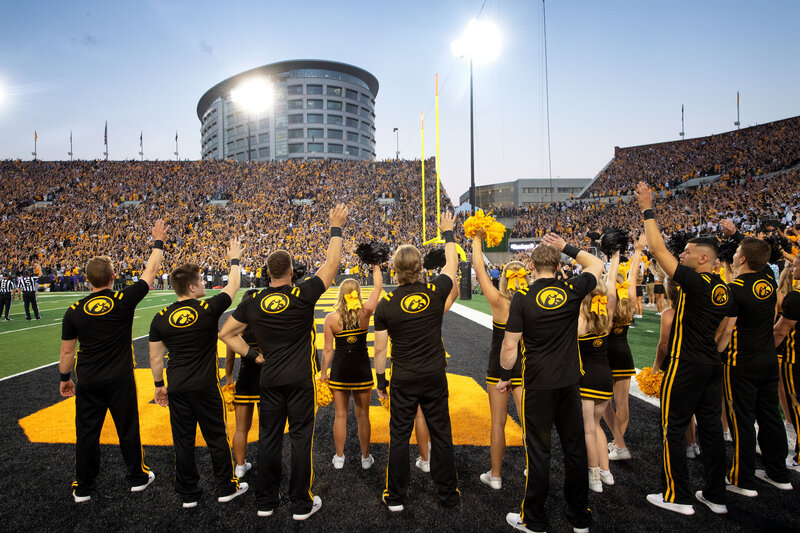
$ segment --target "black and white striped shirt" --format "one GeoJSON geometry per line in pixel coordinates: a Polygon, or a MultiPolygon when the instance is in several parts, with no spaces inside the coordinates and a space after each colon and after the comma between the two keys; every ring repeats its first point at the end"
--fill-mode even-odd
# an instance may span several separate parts
{"type": "Polygon", "coordinates": [[[4,280],[0,280],[0,293],[12,293],[17,288],[13,280],[8,280],[2,279],[4,280]]]}
{"type": "Polygon", "coordinates": [[[24,276],[17,279],[17,286],[24,292],[34,292],[38,290],[39,285],[37,276],[24,276]]]}

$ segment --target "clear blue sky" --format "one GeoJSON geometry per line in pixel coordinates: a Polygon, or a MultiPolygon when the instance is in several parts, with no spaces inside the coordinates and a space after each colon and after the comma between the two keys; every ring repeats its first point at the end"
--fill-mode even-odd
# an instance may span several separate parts
{"type": "MultiPolygon", "coordinates": [[[[426,157],[435,153],[433,109],[434,73],[440,73],[441,168],[443,183],[454,200],[469,187],[469,116],[468,63],[453,57],[449,46],[481,8],[483,0],[457,0],[354,3],[308,2],[222,2],[165,0],[133,2],[14,2],[5,7],[0,23],[0,158],[32,158],[34,129],[39,135],[38,153],[41,160],[66,159],[72,129],[76,158],[102,158],[104,120],[108,120],[111,159],[137,159],[139,133],[143,130],[145,158],[172,159],[175,131],[179,133],[181,158],[200,158],[199,122],[195,110],[200,96],[214,84],[241,71],[272,62],[291,59],[326,59],[354,64],[373,73],[380,83],[376,112],[378,158],[394,157],[396,139],[391,129],[398,126],[401,157],[420,157],[419,113],[426,110],[426,157]]],[[[678,139],[681,104],[685,104],[687,138],[730,130],[736,117],[736,91],[741,91],[741,121],[743,126],[800,115],[800,29],[800,1],[631,1],[561,0],[547,3],[552,172],[555,177],[593,177],[612,156],[614,147],[678,139]]],[[[544,91],[542,8],[540,1],[487,0],[481,18],[498,24],[505,38],[499,60],[475,69],[476,178],[478,184],[548,175],[544,91]]]]}

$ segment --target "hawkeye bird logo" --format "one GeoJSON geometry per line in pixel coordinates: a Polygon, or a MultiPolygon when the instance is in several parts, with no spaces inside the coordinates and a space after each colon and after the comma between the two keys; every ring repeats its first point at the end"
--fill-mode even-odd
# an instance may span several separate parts
{"type": "Polygon", "coordinates": [[[621,334],[623,332],[623,328],[621,327],[618,327],[614,328],[614,333],[617,334],[621,334]]]}
{"type": "Polygon", "coordinates": [[[346,340],[347,343],[349,344],[353,344],[357,342],[357,337],[355,336],[348,336],[346,340]]]}
{"type": "Polygon", "coordinates": [[[595,339],[593,342],[593,346],[596,347],[601,347],[603,344],[603,340],[601,339],[595,339]]]}
{"type": "Polygon", "coordinates": [[[726,286],[721,284],[717,284],[714,288],[712,292],[712,301],[714,305],[718,306],[722,306],[728,303],[728,292],[726,286]]]}
{"type": "Polygon", "coordinates": [[[426,309],[429,304],[429,297],[423,293],[414,293],[404,297],[401,302],[401,307],[405,312],[413,314],[418,313],[426,309]]]}
{"type": "Polygon", "coordinates": [[[774,291],[772,285],[768,282],[764,280],[758,280],[753,286],[753,292],[756,297],[761,300],[764,300],[770,297],[774,291]]]}
{"type": "Polygon", "coordinates": [[[84,305],[84,309],[87,314],[91,316],[99,316],[104,315],[111,311],[114,306],[114,302],[110,297],[104,296],[100,296],[91,299],[84,305]]]}
{"type": "Polygon", "coordinates": [[[566,302],[567,296],[563,289],[555,287],[552,287],[541,290],[536,297],[537,304],[542,308],[548,310],[553,310],[558,308],[566,302]]]}
{"type": "Polygon", "coordinates": [[[183,328],[191,325],[197,320],[198,316],[196,310],[191,307],[181,307],[171,313],[168,320],[171,325],[177,328],[183,328]]]}
{"type": "Polygon", "coordinates": [[[275,293],[264,298],[261,303],[261,308],[265,313],[274,314],[280,313],[286,309],[289,305],[289,297],[281,293],[275,293]]]}

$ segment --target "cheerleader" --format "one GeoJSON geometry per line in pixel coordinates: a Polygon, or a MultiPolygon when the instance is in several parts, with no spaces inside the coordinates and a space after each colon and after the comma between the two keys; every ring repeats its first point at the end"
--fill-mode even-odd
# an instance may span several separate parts
{"type": "MultiPolygon", "coordinates": [[[[502,485],[501,474],[502,463],[506,445],[505,440],[505,426],[507,418],[509,391],[503,392],[498,391],[496,386],[501,377],[500,352],[505,332],[505,326],[508,318],[511,299],[518,289],[527,288],[530,282],[529,274],[520,261],[512,261],[505,266],[500,276],[499,289],[494,286],[486,271],[482,251],[483,230],[478,230],[472,239],[473,264],[480,287],[492,311],[492,340],[486,377],[491,419],[490,442],[491,470],[480,475],[480,481],[494,489],[500,489],[502,485]]],[[[522,395],[521,354],[518,349],[517,358],[512,371],[510,392],[518,413],[522,413],[520,405],[522,395]]]]}
{"type": "MultiPolygon", "coordinates": [[[[584,373],[579,382],[587,453],[589,484],[591,490],[599,493],[603,491],[602,484],[613,485],[614,480],[610,470],[607,443],[600,421],[613,394],[613,379],[608,360],[607,348],[609,327],[611,323],[609,315],[613,315],[616,304],[616,290],[608,291],[607,283],[612,282],[616,287],[616,277],[608,274],[606,284],[598,283],[597,287],[584,298],[581,305],[578,328],[578,340],[582,369],[584,373]]],[[[620,255],[617,251],[612,257],[609,272],[618,272],[620,255]]]]}
{"type": "Polygon", "coordinates": [[[635,278],[638,271],[642,253],[647,243],[643,233],[634,245],[634,252],[628,272],[627,281],[622,281],[622,276],[612,270],[609,273],[609,279],[615,279],[613,286],[609,285],[608,290],[617,294],[617,303],[612,314],[613,318],[607,346],[609,364],[613,379],[614,406],[609,402],[604,417],[613,435],[613,440],[608,446],[610,460],[628,460],[632,457],[624,439],[629,421],[629,393],[631,377],[635,375],[635,368],[631,351],[627,338],[627,334],[634,312],[636,293],[635,278]]]}
{"type": "Polygon", "coordinates": [[[369,451],[371,428],[369,418],[369,405],[374,383],[367,348],[367,334],[370,318],[378,303],[382,288],[382,277],[380,265],[373,265],[373,289],[367,301],[362,304],[360,283],[353,279],[344,279],[340,285],[334,312],[327,315],[324,321],[324,346],[320,382],[327,381],[334,397],[335,417],[333,428],[336,455],[331,459],[335,469],[342,469],[345,461],[344,453],[350,397],[352,393],[358,426],[358,433],[361,450],[361,467],[368,470],[375,461],[369,451]]]}

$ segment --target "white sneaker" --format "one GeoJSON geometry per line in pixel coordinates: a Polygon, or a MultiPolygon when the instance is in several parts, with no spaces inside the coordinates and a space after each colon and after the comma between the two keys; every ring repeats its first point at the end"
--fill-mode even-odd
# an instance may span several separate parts
{"type": "Polygon", "coordinates": [[[600,479],[602,483],[610,486],[614,485],[614,478],[610,470],[604,470],[600,469],[599,473],[600,475],[600,479]]]}
{"type": "Polygon", "coordinates": [[[238,479],[242,477],[252,468],[252,464],[248,462],[246,462],[242,465],[236,465],[235,468],[235,475],[238,479]]]}
{"type": "Polygon", "coordinates": [[[800,472],[800,464],[792,457],[788,457],[786,460],[786,467],[790,470],[800,472]]]}
{"type": "Polygon", "coordinates": [[[223,503],[230,502],[235,498],[248,491],[249,485],[245,482],[240,482],[239,485],[239,489],[235,492],[231,494],[223,496],[218,497],[218,502],[223,503]]]}
{"type": "Polygon", "coordinates": [[[345,459],[345,457],[343,456],[334,455],[332,462],[335,469],[342,469],[344,465],[345,459]]]}
{"type": "Polygon", "coordinates": [[[506,520],[508,524],[512,526],[513,529],[529,533],[536,533],[526,527],[523,523],[518,513],[508,513],[506,516],[506,520]]]}
{"type": "Polygon", "coordinates": [[[600,471],[599,467],[589,467],[588,471],[589,487],[592,491],[599,493],[603,493],[602,481],[601,483],[600,471]]]}
{"type": "Polygon", "coordinates": [[[369,456],[365,458],[362,455],[361,461],[362,469],[366,470],[370,468],[371,468],[374,463],[374,459],[372,455],[370,454],[369,456]]]}
{"type": "Polygon", "coordinates": [[[743,488],[736,485],[730,483],[730,482],[726,475],[725,480],[726,486],[726,490],[735,494],[741,495],[747,497],[757,497],[759,493],[755,490],[743,488]]]}
{"type": "Polygon", "coordinates": [[[528,470],[527,467],[524,471],[524,476],[527,477],[528,470]]]}
{"type": "Polygon", "coordinates": [[[418,457],[416,461],[416,467],[418,468],[422,471],[427,473],[430,472],[430,465],[429,461],[423,461],[421,457],[418,457]]]}
{"type": "Polygon", "coordinates": [[[386,504],[389,511],[392,512],[401,512],[405,509],[403,504],[390,505],[386,502],[385,495],[386,497],[385,493],[382,497],[382,501],[386,504]]]}
{"type": "Polygon", "coordinates": [[[154,481],[155,477],[155,476],[154,472],[150,471],[148,474],[148,480],[145,484],[131,487],[131,492],[140,492],[144,490],[154,481]]]}
{"type": "Polygon", "coordinates": [[[83,503],[87,502],[91,500],[91,495],[84,496],[80,496],[76,495],[75,491],[72,492],[75,503],[83,503]]]}
{"type": "Polygon", "coordinates": [[[258,511],[257,512],[257,516],[260,517],[268,517],[273,515],[274,510],[260,510],[258,511]]]}
{"type": "Polygon", "coordinates": [[[695,512],[693,506],[689,504],[680,504],[664,501],[662,492],[657,494],[648,494],[646,498],[648,502],[660,508],[685,515],[693,515],[695,512]]]}
{"type": "Polygon", "coordinates": [[[769,477],[765,471],[760,469],[755,469],[755,476],[763,481],[768,483],[772,485],[781,490],[792,490],[793,488],[792,484],[788,482],[779,482],[774,480],[769,477]]]}
{"type": "Polygon", "coordinates": [[[728,442],[732,442],[732,437],[730,431],[724,431],[723,433],[724,441],[728,442]]]}
{"type": "Polygon", "coordinates": [[[705,498],[702,491],[697,491],[695,494],[697,500],[709,507],[710,510],[716,514],[727,514],[728,510],[725,504],[717,504],[710,501],[705,498]]]}
{"type": "Polygon", "coordinates": [[[480,481],[485,484],[490,486],[493,489],[497,490],[501,489],[502,485],[502,477],[493,477],[491,470],[480,475],[480,481]]]}
{"type": "Polygon", "coordinates": [[[623,448],[618,448],[615,444],[611,443],[609,445],[610,450],[608,456],[610,460],[631,460],[631,453],[627,447],[623,448]],[[611,448],[613,445],[613,449],[611,448]]]}
{"type": "Polygon", "coordinates": [[[183,502],[182,506],[184,509],[188,509],[197,507],[198,503],[197,501],[192,501],[194,502],[183,502]]]}
{"type": "Polygon", "coordinates": [[[320,509],[322,505],[322,501],[320,497],[315,495],[313,499],[313,504],[311,509],[308,513],[302,514],[293,514],[292,519],[300,521],[305,520],[315,513],[320,509]]]}
{"type": "Polygon", "coordinates": [[[686,446],[686,457],[690,459],[694,459],[697,457],[694,445],[688,445],[690,446],[686,446]]]}

